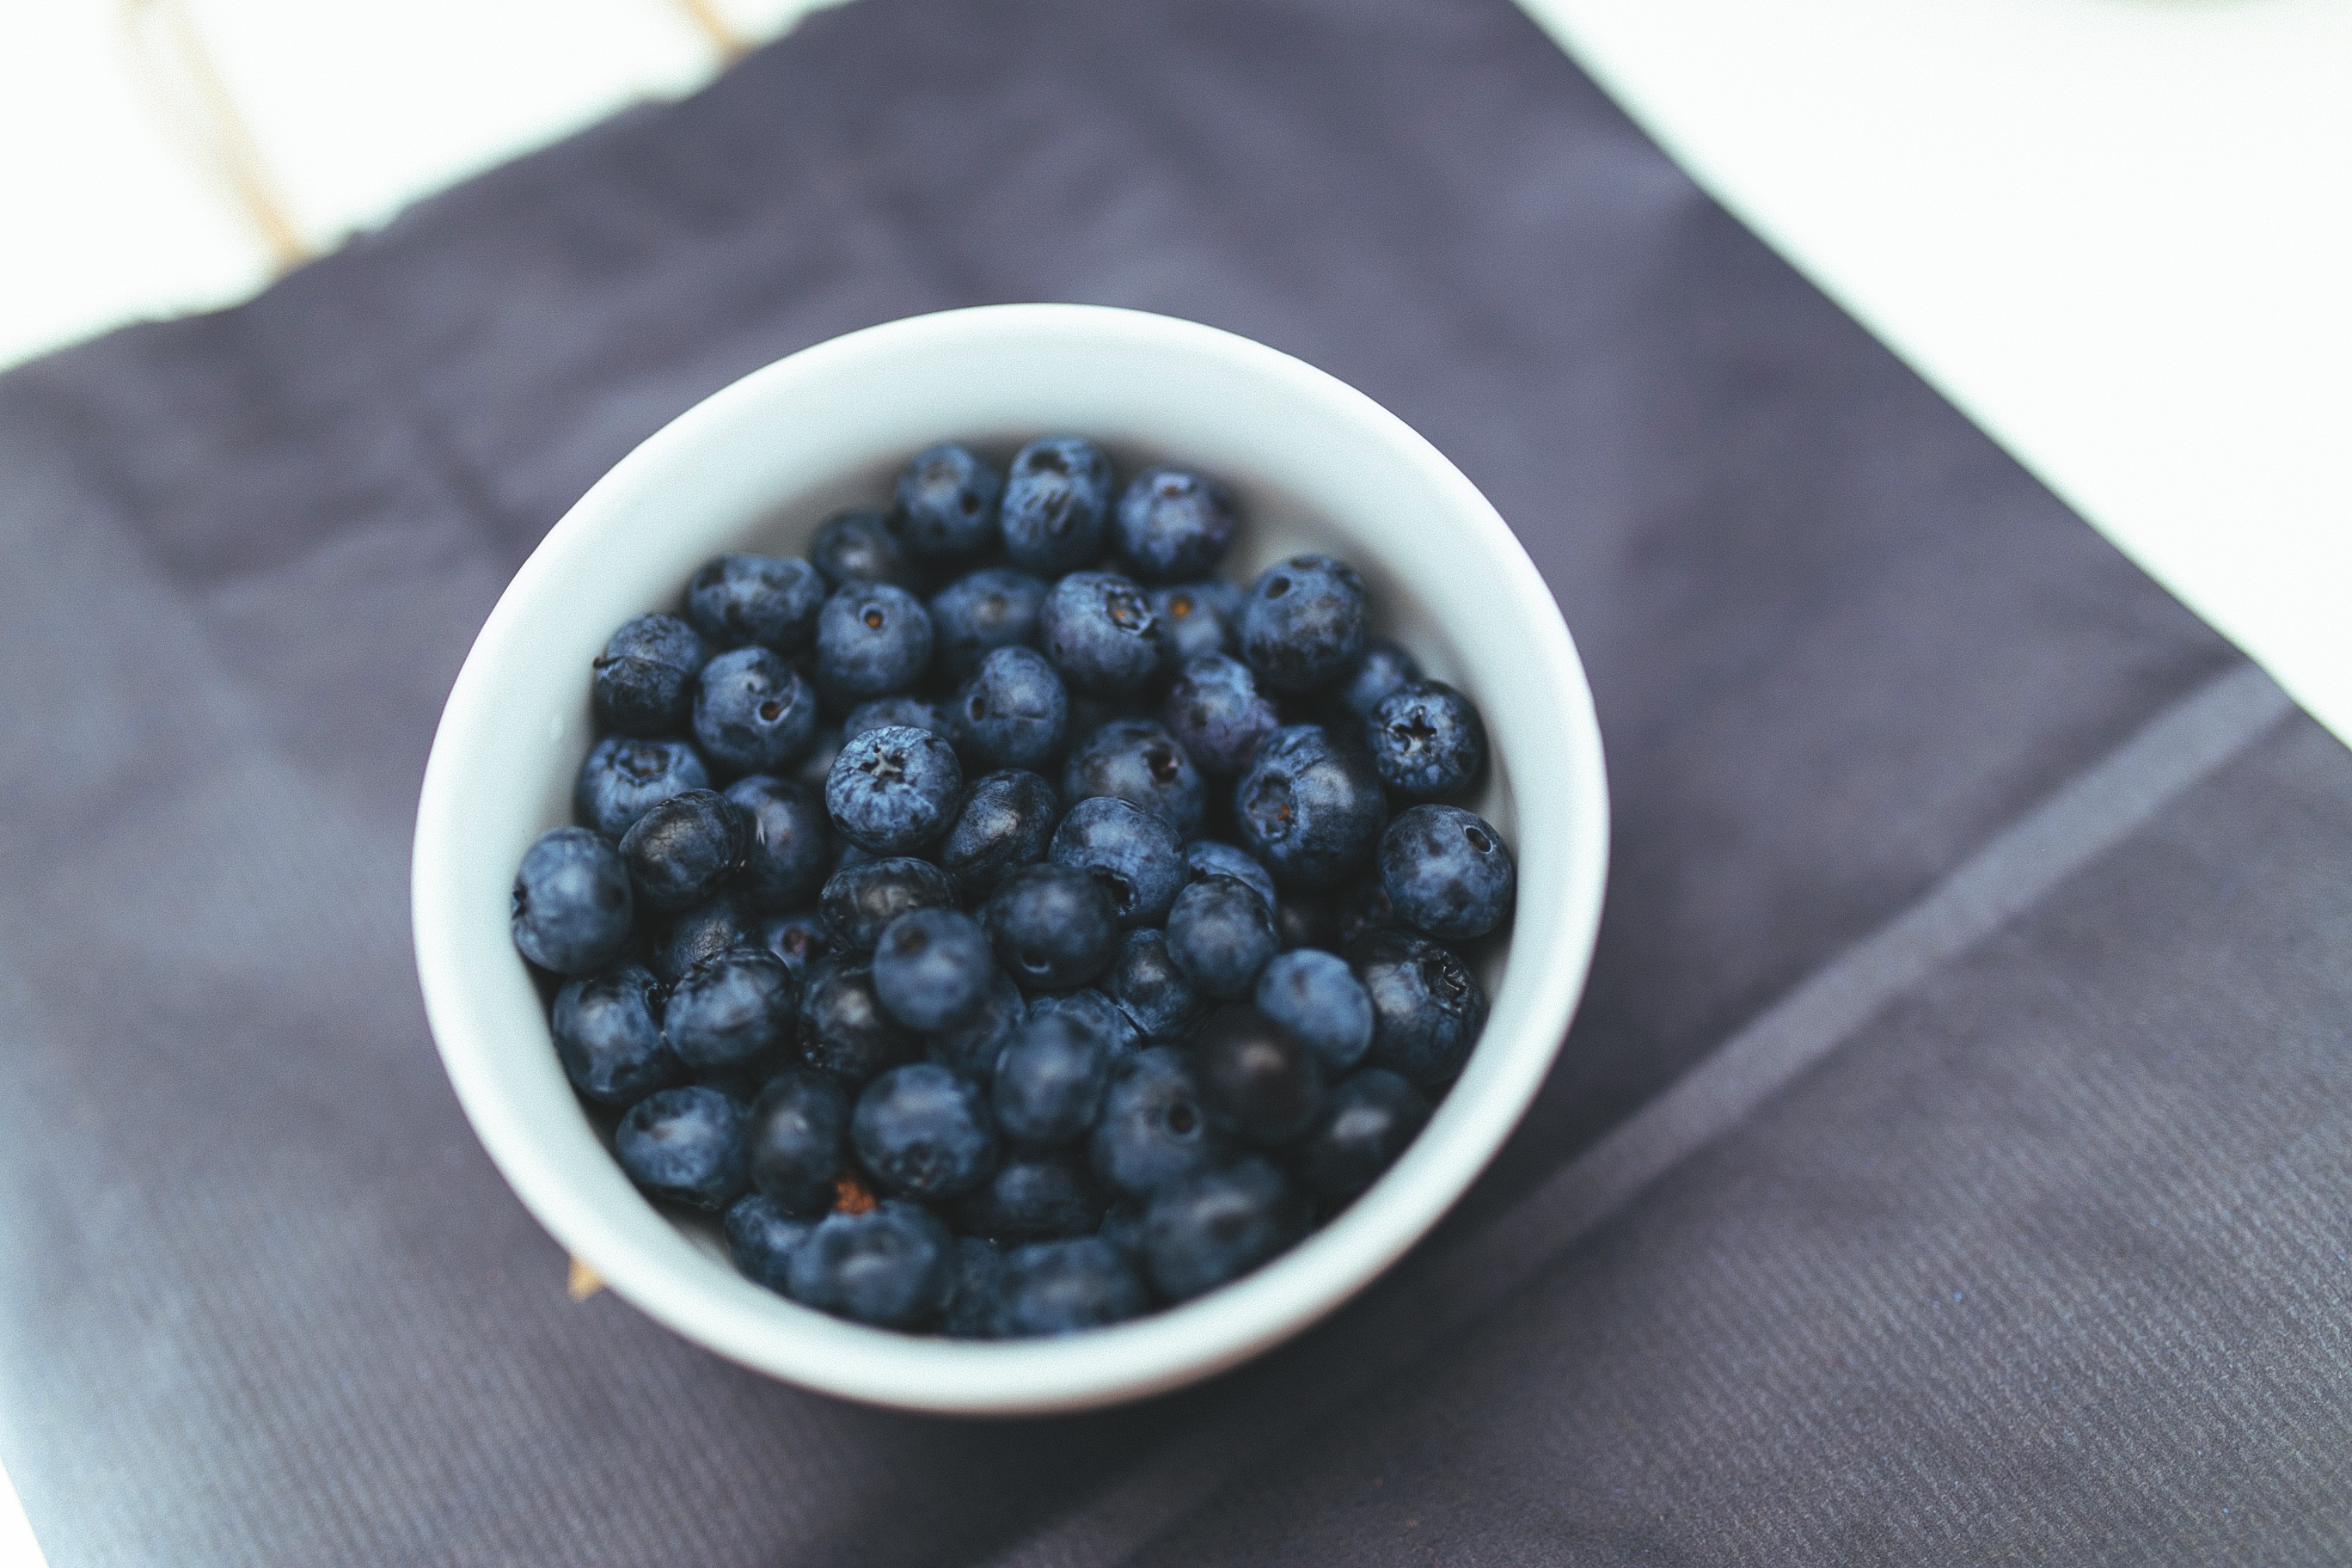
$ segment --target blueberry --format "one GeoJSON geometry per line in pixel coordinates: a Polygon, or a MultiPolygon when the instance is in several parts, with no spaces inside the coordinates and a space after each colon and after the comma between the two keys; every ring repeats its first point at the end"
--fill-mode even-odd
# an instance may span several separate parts
{"type": "Polygon", "coordinates": [[[1066,736],[1069,705],[1062,677],[1042,655],[1024,646],[991,650],[953,698],[949,710],[956,740],[977,763],[993,768],[1033,768],[1060,751],[1066,736]]]}
{"type": "Polygon", "coordinates": [[[1311,1050],[1326,1075],[1333,1078],[1356,1067],[1370,1046],[1374,1021],[1370,999],[1347,963],[1333,952],[1304,948],[1284,952],[1270,962],[1260,974],[1253,994],[1256,1006],[1311,1050]]]}
{"type": "Polygon", "coordinates": [[[673,1085],[686,1078],[685,1068],[662,1037],[656,1010],[657,985],[653,975],[642,968],[627,966],[565,984],[556,994],[551,1017],[554,1043],[566,1076],[581,1095],[605,1105],[626,1106],[649,1092],[673,1085]]]}
{"type": "Polygon", "coordinates": [[[1259,895],[1238,879],[1213,875],[1185,886],[1168,916],[1166,933],[1169,955],[1202,996],[1220,1000],[1235,1000],[1251,995],[1259,974],[1279,949],[1272,913],[1259,895]]]}
{"type": "Polygon", "coordinates": [[[1299,948],[1332,948],[1342,945],[1337,939],[1338,923],[1333,906],[1327,898],[1295,891],[1280,900],[1276,909],[1277,932],[1286,950],[1299,948]]]}
{"type": "Polygon", "coordinates": [[[1213,578],[1198,582],[1150,588],[1146,598],[1158,622],[1162,669],[1173,671],[1196,658],[1234,653],[1238,646],[1235,631],[1242,604],[1240,589],[1223,579],[1213,578]]]}
{"type": "Polygon", "coordinates": [[[998,1157],[998,1136],[984,1097],[971,1081],[940,1065],[919,1062],[891,1069],[871,1082],[860,1095],[852,1117],[852,1142],[860,1162],[887,1190],[923,1200],[947,1198],[970,1191],[984,1180],[998,1157]]]}
{"type": "Polygon", "coordinates": [[[1111,1070],[1112,1050],[1102,1032],[1063,1012],[1031,1016],[1016,1032],[997,1063],[992,1099],[997,1121],[1007,1135],[1024,1143],[1047,1145],[1070,1142],[1085,1134],[1095,1121],[1111,1070]]]}
{"type": "Polygon", "coordinates": [[[1377,868],[1353,880],[1341,889],[1333,907],[1333,935],[1339,950],[1345,951],[1371,931],[1391,928],[1400,922],[1377,868]]]}
{"type": "Polygon", "coordinates": [[[881,514],[868,510],[849,510],[835,515],[818,529],[809,549],[810,559],[830,584],[836,588],[851,584],[884,583],[912,588],[920,575],[881,514]]]}
{"type": "Polygon", "coordinates": [[[1252,1157],[1171,1184],[1154,1195],[1145,1220],[1145,1260],[1151,1281],[1164,1295],[1178,1300],[1189,1299],[1244,1274],[1288,1248],[1307,1233],[1312,1220],[1306,1200],[1285,1174],[1263,1159],[1252,1157]]]}
{"type": "Polygon", "coordinates": [[[1283,692],[1306,693],[1335,681],[1360,654],[1366,638],[1367,609],[1362,582],[1347,563],[1318,553],[1292,556],[1265,570],[1252,585],[1243,606],[1240,637],[1244,657],[1272,689],[1283,692]]]}
{"type": "Polygon", "coordinates": [[[944,442],[918,454],[896,481],[892,529],[919,560],[946,563],[976,554],[993,535],[1003,478],[967,447],[944,442]]]}
{"type": "Polygon", "coordinates": [[[1108,458],[1089,441],[1067,437],[1041,438],[1022,448],[1011,464],[1002,497],[1000,526],[1007,558],[1025,571],[1051,575],[1086,565],[1099,555],[1113,479],[1108,458]]]}
{"type": "Polygon", "coordinates": [[[674,1050],[697,1072],[709,1073],[745,1068],[769,1058],[793,1040],[799,1000],[797,983],[781,959],[763,948],[740,946],[702,961],[686,972],[671,993],[664,1013],[663,1029],[674,1050]]]}
{"type": "Polygon", "coordinates": [[[910,727],[890,726],[857,736],[845,742],[825,783],[825,804],[837,829],[857,845],[877,855],[904,855],[929,843],[942,832],[963,784],[953,747],[938,737],[910,727]]]}
{"type": "Polygon", "coordinates": [[[782,910],[806,903],[821,887],[835,850],[828,817],[819,798],[803,786],[761,773],[737,781],[724,794],[752,817],[754,840],[740,884],[753,908],[765,911],[782,910]]]}
{"type": "Polygon", "coordinates": [[[1138,1316],[1150,1309],[1150,1298],[1127,1254],[1097,1237],[1086,1237],[1034,1243],[1015,1248],[1006,1256],[998,1285],[998,1331],[1007,1338],[1059,1335],[1108,1325],[1138,1316]]]}
{"type": "Polygon", "coordinates": [[[799,1035],[802,1055],[809,1064],[856,1085],[919,1056],[919,1041],[883,1010],[873,987],[870,965],[836,957],[818,965],[810,974],[802,992],[799,1035]]]}
{"type": "Polygon", "coordinates": [[[1235,790],[1234,810],[1246,847],[1283,885],[1316,889],[1335,887],[1367,867],[1385,818],[1386,804],[1370,762],[1360,751],[1339,745],[1318,725],[1286,726],[1266,741],[1235,790]]]}
{"type": "Polygon", "coordinates": [[[954,1241],[943,1225],[919,1205],[887,1200],[863,1213],[836,1213],[821,1221],[791,1255],[788,1292],[795,1300],[838,1316],[879,1327],[909,1330],[934,1317],[945,1307],[954,1278],[954,1241]]]}
{"type": "Polygon", "coordinates": [[[1104,991],[1089,986],[1068,991],[1043,993],[1027,1005],[1026,1016],[1032,1019],[1056,1014],[1070,1017],[1106,1038],[1114,1058],[1132,1053],[1144,1046],[1143,1033],[1133,1017],[1104,991]]]}
{"type": "Polygon", "coordinates": [[[591,750],[577,777],[573,797],[575,816],[585,825],[616,842],[644,812],[657,802],[688,790],[709,787],[710,779],[702,760],[686,742],[673,739],[646,739],[615,734],[604,738],[591,750]]]}
{"type": "Polygon", "coordinates": [[[639,1188],[653,1196],[714,1212],[723,1210],[746,1187],[745,1111],[741,1104],[719,1089],[699,1085],[660,1090],[637,1102],[621,1120],[614,1135],[614,1153],[625,1172],[639,1188]]]}
{"type": "Polygon", "coordinates": [[[953,740],[953,725],[936,703],[909,695],[900,694],[869,700],[852,709],[845,719],[841,731],[845,741],[875,729],[900,726],[922,730],[944,739],[953,740]]]}
{"type": "Polygon", "coordinates": [[[1196,881],[1213,874],[1235,877],[1259,894],[1271,910],[1278,910],[1275,881],[1263,866],[1244,851],[1218,840],[1196,839],[1185,845],[1183,851],[1190,880],[1196,881]]]}
{"type": "Polygon", "coordinates": [[[845,864],[823,885],[822,909],[835,945],[846,952],[870,953],[891,921],[914,910],[952,908],[955,893],[944,874],[930,862],[911,857],[896,857],[845,864]]]}
{"type": "Polygon", "coordinates": [[[820,610],[816,665],[818,683],[831,700],[845,705],[908,689],[920,679],[932,655],[933,632],[927,611],[911,594],[895,585],[878,583],[852,584],[838,590],[820,610]]]}
{"type": "Polygon", "coordinates": [[[1140,579],[1152,582],[1180,582],[1202,576],[1216,568],[1231,544],[1238,521],[1233,500],[1221,486],[1199,474],[1159,466],[1136,476],[1120,496],[1116,513],[1117,552],[1140,579]]]}
{"type": "Polygon", "coordinates": [[[1055,834],[1047,857],[1052,863],[1083,871],[1101,884],[1111,898],[1116,917],[1125,928],[1159,924],[1165,919],[1186,879],[1186,868],[1177,831],[1164,817],[1115,796],[1097,796],[1079,801],[1063,818],[1055,834]]]}
{"type": "Polygon", "coordinates": [[[1442,682],[1427,681],[1402,687],[1379,701],[1365,724],[1365,735],[1376,767],[1386,786],[1412,799],[1451,795],[1473,785],[1485,769],[1487,748],[1483,724],[1475,707],[1464,694],[1442,682]]]}
{"type": "Polygon", "coordinates": [[[761,942],[782,960],[804,987],[811,970],[830,954],[835,944],[821,912],[806,910],[767,919],[761,925],[761,942]]]}
{"type": "Polygon", "coordinates": [[[1119,696],[1137,689],[1160,664],[1157,619],[1139,585],[1122,576],[1099,571],[1079,571],[1062,577],[1049,592],[1040,616],[1040,645],[1073,689],[1097,696],[1119,696]]]}
{"type": "Polygon", "coordinates": [[[978,668],[983,657],[993,648],[1028,644],[1034,638],[1048,587],[1041,578],[1004,568],[984,568],[960,578],[929,600],[928,608],[934,632],[934,662],[940,673],[950,680],[961,680],[978,668]]]}
{"type": "Polygon", "coordinates": [[[1394,1071],[1419,1088],[1433,1089],[1455,1078],[1475,1045],[1486,1016],[1486,999],[1478,981],[1454,953],[1412,932],[1393,929],[1373,931],[1349,949],[1348,956],[1372,1004],[1375,1020],[1370,1063],[1394,1071]]]}
{"type": "Polygon", "coordinates": [[[919,909],[898,916],[883,931],[875,951],[873,971],[877,994],[887,1012],[908,1027],[929,1034],[958,1027],[975,1019],[986,1005],[996,973],[991,945],[980,923],[968,915],[948,909],[919,909]]]}
{"type": "Polygon", "coordinates": [[[1133,1021],[1142,1034],[1155,1040],[1170,1040],[1182,1034],[1199,1011],[1199,996],[1169,952],[1164,931],[1143,930],[1126,932],[1102,988],[1133,1021]]]}
{"type": "Polygon", "coordinates": [[[1371,639],[1341,675],[1334,694],[1339,710],[1348,720],[1360,723],[1369,720],[1377,705],[1391,693],[1422,679],[1420,668],[1412,656],[1396,644],[1385,639],[1371,639]]]}
{"type": "Polygon", "coordinates": [[[1364,1068],[1331,1089],[1312,1129],[1291,1154],[1292,1166],[1302,1185],[1329,1209],[1343,1205],[1369,1187],[1400,1155],[1427,1122],[1432,1110],[1423,1096],[1403,1079],[1381,1068],[1364,1068]]]}
{"type": "Polygon", "coordinates": [[[1273,704],[1258,692],[1250,669],[1239,661],[1220,654],[1197,658],[1185,665],[1168,692],[1163,710],[1167,728],[1204,773],[1216,777],[1234,776],[1247,768],[1265,741],[1281,723],[1273,704]]]}
{"type": "Polygon", "coordinates": [[[843,1168],[850,1106],[847,1093],[837,1079],[814,1070],[787,1068],[771,1079],[750,1108],[745,1131],[750,1184],[785,1215],[812,1218],[823,1215],[833,1204],[835,1179],[843,1168]]]}
{"type": "Polygon", "coordinates": [[[1059,801],[1052,785],[1035,773],[1006,769],[985,775],[967,787],[951,825],[934,850],[938,863],[967,900],[984,898],[1014,868],[1044,858],[1060,814],[1059,801]]]}
{"type": "Polygon", "coordinates": [[[1480,937],[1496,928],[1509,914],[1516,889],[1516,874],[1511,857],[1493,826],[1476,815],[1453,806],[1423,805],[1402,813],[1384,833],[1378,854],[1379,877],[1394,910],[1405,921],[1434,938],[1460,941],[1480,937]]]}
{"type": "Polygon", "coordinates": [[[940,1332],[950,1337],[969,1339],[995,1337],[1003,1257],[991,1242],[970,1236],[956,1238],[949,1297],[940,1317],[940,1332]]]}
{"type": "Polygon", "coordinates": [[[706,563],[689,581],[687,600],[688,617],[714,649],[757,644],[784,654],[797,653],[811,646],[817,615],[831,589],[821,573],[806,560],[729,552],[706,563]]]}
{"type": "Polygon", "coordinates": [[[722,1225],[730,1254],[740,1272],[755,1283],[781,1293],[786,1289],[792,1255],[815,1228],[811,1220],[791,1217],[765,1196],[755,1193],[738,1199],[727,1209],[722,1225]]]}
{"type": "Polygon", "coordinates": [[[957,1203],[955,1215],[959,1228],[1001,1243],[1087,1235],[1097,1229],[1105,1211],[1105,1199],[1092,1172],[1066,1153],[1023,1151],[1009,1154],[983,1182],[957,1203]]]}
{"type": "Polygon", "coordinates": [[[746,912],[732,889],[722,889],[705,900],[672,917],[660,931],[648,953],[648,965],[663,985],[674,985],[694,965],[730,949],[753,943],[756,939],[746,912]]]}
{"type": "Polygon", "coordinates": [[[999,958],[1015,980],[1033,989],[1059,990],[1081,985],[1101,972],[1110,959],[1118,933],[1110,896],[1091,876],[1066,868],[1037,863],[1010,873],[989,898],[982,915],[999,958]]]}
{"type": "Polygon", "coordinates": [[[1192,1068],[1181,1052],[1158,1046],[1116,1061],[1089,1145],[1093,1169],[1114,1189],[1133,1197],[1144,1197],[1172,1182],[1212,1167],[1224,1159],[1229,1145],[1211,1125],[1192,1068]]]}
{"type": "Polygon", "coordinates": [[[710,654],[701,637],[686,621],[664,614],[636,616],[615,631],[593,664],[592,690],[595,710],[609,728],[625,734],[650,736],[681,728],[687,720],[693,681],[710,654]]]}
{"type": "Polygon", "coordinates": [[[609,841],[586,827],[559,827],[540,835],[524,855],[513,886],[510,923],[514,942],[526,959],[544,969],[566,975],[586,974],[612,962],[625,947],[631,936],[635,901],[630,876],[623,857],[609,841]]]}
{"type": "Polygon", "coordinates": [[[1316,1054],[1305,1042],[1255,1006],[1238,1003],[1221,1007],[1202,1025],[1192,1044],[1192,1056],[1204,1106],[1216,1124],[1249,1144],[1270,1145],[1289,1142],[1307,1131],[1320,1106],[1325,1080],[1316,1054]]]}
{"type": "Polygon", "coordinates": [[[1026,1018],[1029,1009],[1017,985],[1001,970],[992,966],[989,987],[971,1021],[934,1035],[927,1045],[929,1058],[982,1084],[990,1082],[1003,1052],[1026,1018]]]}
{"type": "Polygon", "coordinates": [[[713,790],[694,790],[677,795],[648,808],[620,840],[618,854],[626,866],[638,904],[656,913],[681,910],[708,899],[748,864],[758,827],[750,812],[713,790]]]}
{"type": "Polygon", "coordinates": [[[1063,794],[1072,803],[1095,795],[1117,796],[1167,818],[1182,836],[1198,827],[1206,808],[1202,778],[1188,754],[1162,725],[1144,718],[1115,719],[1097,727],[1074,749],[1064,769],[1063,794]]]}

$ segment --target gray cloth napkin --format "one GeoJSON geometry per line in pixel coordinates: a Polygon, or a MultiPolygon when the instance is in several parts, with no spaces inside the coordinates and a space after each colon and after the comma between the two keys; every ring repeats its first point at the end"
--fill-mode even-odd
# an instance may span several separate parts
{"type": "Polygon", "coordinates": [[[686,103],[638,110],[432,201],[233,311],[129,330],[0,377],[0,1452],[55,1564],[750,1564],[2328,1561],[2352,1554],[2351,1136],[2352,767],[2335,743],[1693,186],[1503,0],[866,0],[817,18],[686,103]],[[1358,384],[1433,438],[1510,518],[1559,597],[1590,665],[1612,759],[1616,859],[1596,972],[1557,1074],[1500,1162],[1428,1244],[1342,1316],[1277,1354],[1190,1394],[1076,1419],[953,1423],[849,1407],[751,1375],[679,1342],[610,1296],[569,1302],[562,1256],[506,1192],[462,1122],[424,1029],[406,942],[405,858],[415,793],[441,700],[477,626],[540,533],[634,441],[741,372],[841,331],[925,309],[1017,298],[1110,301],[1193,317],[1263,339],[1358,384]]]}

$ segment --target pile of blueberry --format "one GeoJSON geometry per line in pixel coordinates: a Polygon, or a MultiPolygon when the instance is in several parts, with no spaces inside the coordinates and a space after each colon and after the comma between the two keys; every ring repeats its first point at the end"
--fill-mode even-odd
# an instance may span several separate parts
{"type": "Polygon", "coordinates": [[[1315,553],[1278,561],[1244,591],[1214,575],[1238,526],[1230,494],[1200,474],[1153,467],[1117,489],[1108,459],[1084,439],[1034,441],[1002,473],[961,445],[927,449],[898,479],[892,510],[835,516],[801,560],[728,553],[692,575],[681,616],[646,615],[620,627],[593,666],[593,705],[604,731],[577,776],[575,826],[535,841],[514,883],[512,936],[552,989],[551,1028],[569,1080],[606,1118],[622,1168],[654,1198],[723,1215],[729,1249],[746,1276],[812,1306],[872,1325],[975,1338],[1057,1333],[1121,1321],[1212,1289],[1280,1253],[1364,1191],[1418,1132],[1475,1043],[1487,1010],[1480,982],[1452,946],[1496,931],[1513,905],[1515,864],[1493,826],[1453,804],[1482,778],[1487,741],[1473,703],[1369,631],[1364,585],[1347,563],[1315,553]]]}

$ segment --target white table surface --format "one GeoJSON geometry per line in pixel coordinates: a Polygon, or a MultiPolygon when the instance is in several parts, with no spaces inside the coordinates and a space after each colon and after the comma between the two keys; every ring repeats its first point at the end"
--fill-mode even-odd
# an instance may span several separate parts
{"type": "MultiPolygon", "coordinates": [[[[2352,737],[2352,4],[2338,0],[1521,0],[1688,171],[2159,580],[2260,659],[2339,735],[2352,737]]],[[[709,47],[670,0],[185,0],[303,234],[325,247],[419,195],[583,125],[635,98],[688,91],[711,70],[709,47]]],[[[222,193],[174,142],[131,67],[120,0],[7,0],[0,5],[0,366],[127,321],[227,303],[267,283],[268,254],[222,193]]],[[[748,36],[772,37],[824,0],[715,0],[748,36]]],[[[0,1566],[40,1561],[0,1474],[0,1566]]]]}

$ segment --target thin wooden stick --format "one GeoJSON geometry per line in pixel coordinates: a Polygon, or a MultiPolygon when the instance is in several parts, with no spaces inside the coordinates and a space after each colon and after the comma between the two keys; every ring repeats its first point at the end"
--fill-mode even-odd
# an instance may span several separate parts
{"type": "Polygon", "coordinates": [[[750,43],[721,13],[712,0],[677,0],[678,5],[705,35],[725,61],[730,63],[740,58],[750,51],[750,43]]]}

